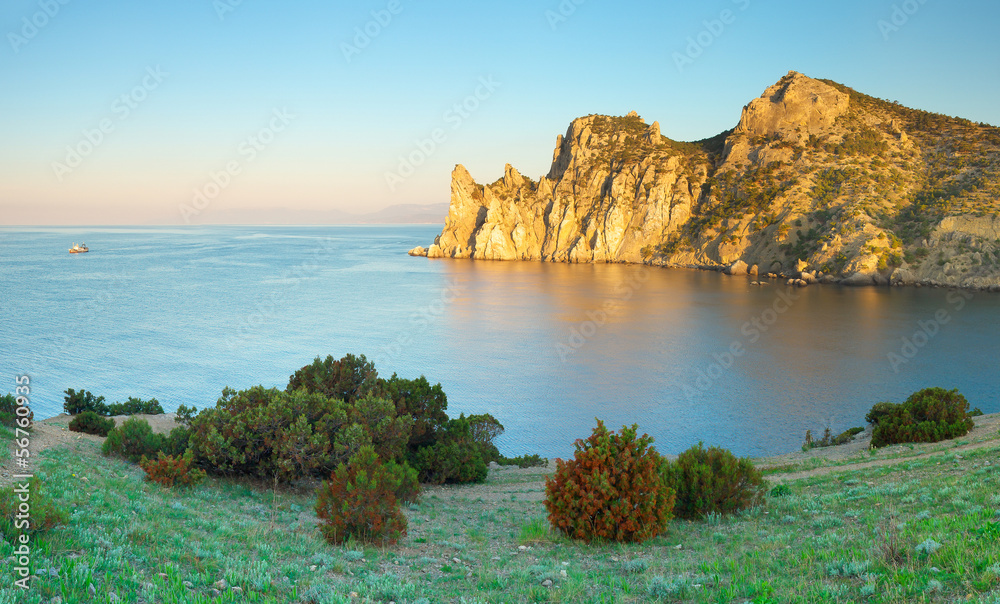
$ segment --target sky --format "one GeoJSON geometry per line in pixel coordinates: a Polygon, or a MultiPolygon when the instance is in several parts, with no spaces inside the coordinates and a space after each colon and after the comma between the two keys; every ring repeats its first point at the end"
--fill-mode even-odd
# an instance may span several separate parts
{"type": "Polygon", "coordinates": [[[918,108],[1000,125],[1000,3],[968,0],[846,0],[818,3],[774,0],[644,1],[573,0],[437,1],[116,0],[4,0],[0,18],[0,225],[115,224],[336,223],[342,212],[361,214],[398,204],[448,203],[451,170],[461,162],[480,183],[496,181],[507,162],[534,179],[548,172],[556,139],[574,118],[593,113],[623,115],[634,110],[676,141],[706,138],[737,125],[742,107],[790,70],[837,81],[869,94],[918,108]]]}

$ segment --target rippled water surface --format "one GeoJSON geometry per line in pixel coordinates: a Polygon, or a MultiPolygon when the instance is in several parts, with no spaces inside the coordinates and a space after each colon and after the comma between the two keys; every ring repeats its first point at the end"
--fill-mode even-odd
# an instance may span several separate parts
{"type": "Polygon", "coordinates": [[[924,386],[956,387],[985,412],[1000,412],[1000,295],[930,289],[846,288],[823,286],[790,291],[775,282],[766,288],[714,273],[617,265],[580,265],[438,260],[408,257],[404,251],[431,241],[439,226],[396,227],[0,228],[0,392],[13,391],[15,376],[26,372],[33,380],[33,405],[40,418],[59,413],[65,388],[85,388],[112,401],[134,396],[158,398],[169,411],[180,405],[213,405],[223,387],[284,386],[291,373],[318,355],[363,354],[376,361],[380,375],[425,376],[444,385],[451,414],[491,412],[508,428],[500,444],[503,452],[568,456],[574,439],[587,436],[599,416],[612,428],[634,423],[654,437],[661,451],[675,453],[698,441],[726,446],[740,454],[762,455],[798,449],[806,432],[862,425],[865,413],[876,400],[899,401],[924,386]],[[68,255],[70,244],[84,240],[91,248],[89,254],[68,255]]]}

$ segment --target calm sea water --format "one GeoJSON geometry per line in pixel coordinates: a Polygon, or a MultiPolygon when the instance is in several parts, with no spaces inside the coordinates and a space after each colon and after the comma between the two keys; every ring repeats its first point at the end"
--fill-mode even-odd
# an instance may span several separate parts
{"type": "Polygon", "coordinates": [[[797,450],[807,429],[839,431],[859,424],[874,401],[900,401],[923,386],[956,387],[985,412],[1000,412],[1000,296],[921,289],[813,287],[790,291],[776,283],[764,288],[714,273],[616,265],[582,265],[435,260],[408,257],[405,250],[431,242],[438,226],[391,227],[0,228],[0,392],[13,391],[16,375],[31,375],[33,405],[39,418],[60,413],[65,388],[84,388],[112,400],[157,397],[168,411],[180,405],[212,406],[224,387],[284,386],[290,374],[319,355],[364,354],[375,361],[380,374],[427,378],[444,386],[451,414],[491,412],[508,428],[499,445],[506,454],[571,455],[573,439],[588,436],[598,416],[613,428],[635,423],[654,437],[661,452],[676,453],[699,441],[726,446],[738,454],[761,455],[797,450]],[[68,255],[70,243],[86,241],[91,253],[68,255]]]}

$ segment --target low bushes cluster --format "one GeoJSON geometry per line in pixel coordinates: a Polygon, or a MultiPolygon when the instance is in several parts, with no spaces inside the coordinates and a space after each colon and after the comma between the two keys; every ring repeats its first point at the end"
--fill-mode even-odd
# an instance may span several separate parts
{"type": "Polygon", "coordinates": [[[729,451],[718,447],[706,448],[700,443],[679,455],[677,460],[664,466],[663,480],[676,491],[677,499],[673,514],[679,518],[698,520],[709,514],[730,514],[763,504],[766,484],[761,474],[749,458],[738,458],[729,451]]]}
{"type": "Polygon", "coordinates": [[[164,410],[155,397],[148,400],[144,400],[136,397],[129,397],[125,403],[113,403],[107,406],[107,415],[115,416],[120,415],[134,415],[138,414],[157,415],[163,414],[164,410]]]}
{"type": "MultiPolygon", "coordinates": [[[[405,530],[386,509],[397,509],[399,501],[415,501],[419,495],[419,480],[437,484],[479,482],[486,478],[489,464],[545,465],[548,461],[536,455],[508,459],[501,455],[493,442],[505,429],[495,417],[485,414],[448,418],[447,399],[440,384],[431,385],[427,379],[381,378],[365,356],[348,355],[338,360],[317,358],[291,375],[285,390],[257,386],[242,390],[225,388],[214,406],[199,411],[182,405],[177,411],[178,427],[168,436],[155,434],[147,422],[133,417],[109,432],[102,449],[104,455],[115,455],[141,464],[151,479],[164,484],[182,483],[196,470],[216,475],[245,477],[288,485],[303,479],[324,479],[322,512],[330,539],[390,540],[405,530]],[[391,484],[394,500],[384,497],[382,484],[391,484]],[[360,509],[376,499],[382,507],[366,511],[360,509]]],[[[104,399],[89,392],[66,390],[65,411],[95,420],[105,413],[161,413],[158,402],[130,399],[124,404],[105,405],[104,399]]]]}
{"type": "Polygon", "coordinates": [[[537,454],[526,454],[521,456],[511,457],[502,457],[496,462],[502,466],[516,466],[520,468],[539,467],[544,467],[548,465],[548,459],[544,458],[537,454]]]}
{"type": "Polygon", "coordinates": [[[165,455],[162,451],[158,451],[155,459],[147,458],[144,454],[138,462],[147,475],[147,480],[157,483],[165,487],[181,486],[183,487],[194,486],[206,478],[206,472],[192,466],[193,460],[193,453],[189,450],[181,456],[165,455]]]}
{"type": "Polygon", "coordinates": [[[914,393],[901,404],[886,402],[876,403],[866,416],[866,420],[873,425],[872,446],[879,447],[891,444],[914,442],[935,442],[964,435],[975,425],[971,418],[967,399],[955,389],[947,390],[940,388],[927,388],[914,393]]]}
{"type": "Polygon", "coordinates": [[[146,400],[130,396],[125,403],[117,403],[105,404],[105,397],[97,396],[86,390],[75,391],[74,389],[66,389],[64,400],[64,410],[67,414],[74,415],[89,411],[102,416],[110,416],[144,414],[156,415],[165,413],[159,402],[154,398],[146,400]]]}
{"type": "Polygon", "coordinates": [[[767,491],[763,477],[748,458],[738,458],[727,450],[716,447],[706,448],[700,443],[684,452],[673,462],[661,456],[651,447],[652,439],[646,435],[637,438],[637,426],[623,427],[620,434],[609,432],[601,420],[587,441],[577,440],[574,459],[568,461],[558,460],[556,473],[546,481],[546,506],[551,526],[571,537],[589,542],[598,538],[622,542],[640,542],[658,535],[673,517],[694,520],[725,515],[762,505],[767,491]]]}
{"type": "Polygon", "coordinates": [[[422,482],[453,483],[483,481],[489,462],[503,460],[492,441],[504,430],[502,424],[488,414],[449,419],[446,413],[447,399],[439,383],[433,386],[422,376],[411,381],[394,375],[388,379],[379,378],[376,369],[364,356],[347,355],[339,360],[318,358],[292,375],[284,391],[259,386],[241,391],[226,389],[214,408],[205,409],[196,414],[189,408],[178,414],[190,427],[190,444],[198,464],[211,473],[248,476],[290,482],[306,477],[325,478],[364,446],[371,446],[380,460],[405,463],[417,470],[422,482]]]}
{"type": "Polygon", "coordinates": [[[621,542],[642,542],[659,534],[671,519],[675,501],[675,491],[660,478],[664,461],[651,445],[654,440],[647,435],[637,436],[637,426],[623,427],[620,433],[610,432],[599,419],[598,423],[589,439],[576,441],[574,458],[568,461],[558,460],[555,474],[546,481],[546,506],[552,526],[570,537],[588,542],[599,538],[621,542]]]}
{"type": "Polygon", "coordinates": [[[73,418],[68,427],[70,431],[79,432],[105,437],[115,428],[115,424],[114,420],[103,417],[92,411],[84,411],[73,418]]]}
{"type": "MultiPolygon", "coordinates": [[[[432,483],[478,482],[485,479],[489,462],[504,462],[493,440],[504,431],[501,423],[488,414],[447,418],[447,399],[440,384],[432,385],[423,377],[411,380],[398,377],[380,378],[373,364],[363,356],[348,355],[338,360],[317,358],[291,375],[285,390],[257,386],[241,391],[226,388],[214,407],[201,410],[179,407],[177,417],[188,429],[186,441],[196,465],[212,474],[249,477],[288,484],[305,478],[328,479],[323,489],[328,499],[335,494],[357,498],[352,504],[323,505],[333,539],[350,533],[363,540],[369,535],[351,528],[354,516],[341,518],[337,510],[352,509],[371,499],[355,491],[359,487],[352,481],[363,474],[367,481],[375,472],[408,477],[402,483],[413,487],[404,500],[415,499],[419,493],[419,480],[432,483]],[[375,457],[357,457],[370,448],[375,457]]],[[[384,540],[400,528],[389,518],[385,530],[373,531],[373,539],[384,540]]],[[[517,459],[514,463],[548,463],[536,456],[517,459]]],[[[375,509],[374,514],[381,518],[385,514],[375,509]]]]}
{"type": "Polygon", "coordinates": [[[853,427],[846,430],[837,436],[833,436],[832,432],[829,427],[824,430],[823,437],[817,440],[812,435],[811,430],[807,430],[805,440],[802,447],[803,452],[815,448],[838,446],[853,441],[856,435],[864,432],[864,427],[853,427]]]}

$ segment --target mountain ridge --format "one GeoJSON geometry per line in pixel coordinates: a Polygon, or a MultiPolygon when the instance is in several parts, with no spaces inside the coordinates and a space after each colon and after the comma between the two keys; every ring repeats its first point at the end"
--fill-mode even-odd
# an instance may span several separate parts
{"type": "Polygon", "coordinates": [[[819,281],[853,284],[932,284],[1000,290],[1000,128],[918,110],[860,93],[834,81],[814,79],[793,70],[746,105],[735,128],[696,142],[676,142],[662,135],[658,121],[648,125],[635,112],[623,117],[592,115],[574,119],[564,135],[557,136],[550,172],[534,181],[507,164],[503,177],[488,185],[478,184],[461,164],[452,173],[450,210],[441,233],[429,248],[410,251],[428,257],[575,262],[622,262],[780,276],[802,285],[819,281]]]}

